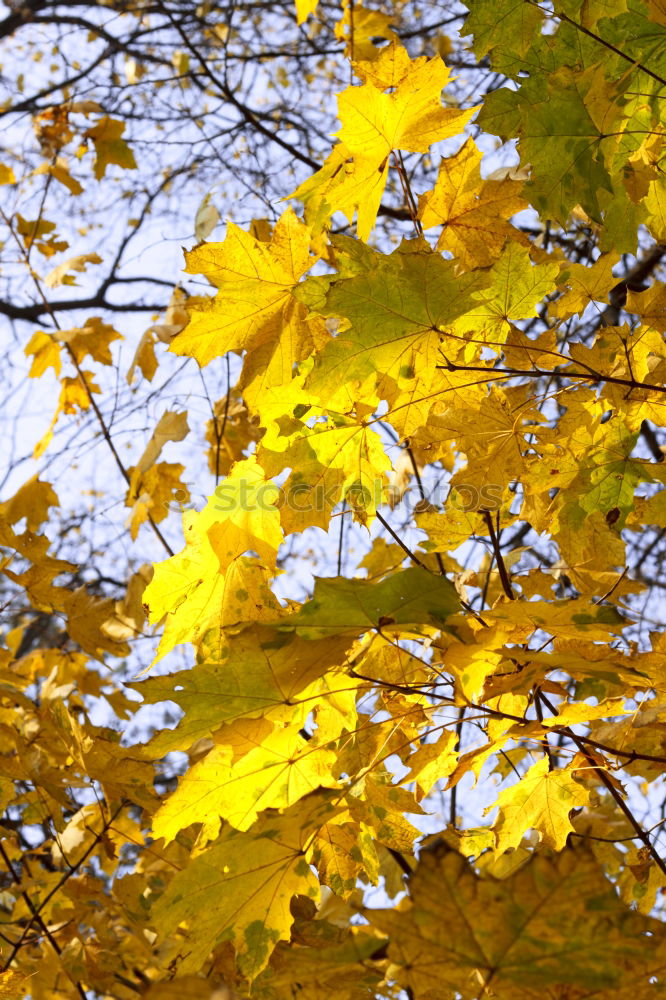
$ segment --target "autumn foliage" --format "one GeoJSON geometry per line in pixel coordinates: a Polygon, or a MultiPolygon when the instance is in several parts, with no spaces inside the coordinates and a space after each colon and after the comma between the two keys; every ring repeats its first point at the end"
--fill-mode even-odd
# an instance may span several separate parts
{"type": "MultiPolygon", "coordinates": [[[[208,241],[218,217],[204,199],[183,271],[198,284],[165,295],[163,315],[138,334],[103,310],[68,328],[48,297],[102,263],[100,247],[68,257],[54,221],[3,210],[13,250],[43,305],[21,347],[35,394],[54,375],[59,386],[51,423],[31,443],[41,470],[0,505],[6,626],[0,656],[2,997],[174,1000],[178,998],[482,1000],[639,1000],[665,993],[663,778],[666,761],[666,656],[663,581],[645,571],[666,533],[664,441],[666,377],[664,102],[666,95],[666,10],[662,0],[468,0],[456,51],[503,83],[454,96],[453,42],[440,35],[437,53],[413,55],[395,6],[368,8],[345,1],[332,23],[351,78],[329,110],[332,144],[319,169],[283,194],[276,218],[228,224],[222,241],[208,241]],[[96,461],[121,476],[122,544],[139,558],[122,597],[93,590],[50,529],[61,502],[47,470],[62,427],[93,419],[96,461]],[[149,386],[167,353],[188,363],[191,379],[234,376],[205,418],[167,401],[128,459],[103,406],[111,376],[149,386]],[[483,162],[492,138],[516,143],[520,160],[483,162]],[[34,615],[58,626],[48,642],[25,638],[34,615]],[[139,705],[151,707],[150,725],[137,735],[129,724],[139,705]],[[145,632],[155,633],[154,659],[131,652],[145,632]],[[90,706],[103,695],[111,719],[100,724],[90,706]],[[130,341],[132,361],[122,369],[116,348],[130,341]],[[11,618],[17,594],[35,614],[11,618]],[[209,499],[194,503],[193,468],[209,499]]],[[[111,172],[139,170],[123,117],[71,95],[34,116],[44,179],[77,197],[76,157],[99,183],[111,172]]],[[[302,30],[331,21],[333,7],[297,0],[293,14],[302,30]]],[[[14,163],[0,167],[5,190],[21,191],[14,163]]],[[[191,70],[185,35],[178,69],[184,79],[191,70]]]]}

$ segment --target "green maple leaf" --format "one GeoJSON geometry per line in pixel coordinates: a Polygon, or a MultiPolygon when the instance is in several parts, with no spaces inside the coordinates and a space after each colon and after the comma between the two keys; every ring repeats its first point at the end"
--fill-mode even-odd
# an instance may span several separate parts
{"type": "Polygon", "coordinates": [[[506,60],[506,53],[516,52],[519,56],[524,57],[531,47],[544,15],[542,10],[535,5],[526,4],[521,0],[496,0],[492,4],[486,0],[467,0],[466,4],[470,12],[464,23],[462,34],[473,35],[473,49],[479,60],[489,52],[493,52],[493,64],[498,59],[506,60]]]}
{"type": "Polygon", "coordinates": [[[533,180],[526,185],[525,192],[540,213],[565,224],[572,209],[579,203],[591,217],[600,221],[602,216],[600,192],[613,190],[601,147],[605,132],[593,121],[586,103],[580,74],[565,66],[547,77],[533,76],[523,81],[519,91],[503,88],[488,95],[479,117],[481,128],[506,140],[518,137],[522,161],[531,165],[533,180]]]}
{"type": "Polygon", "coordinates": [[[474,340],[479,340],[483,335],[491,344],[505,340],[510,328],[510,320],[524,319],[537,315],[537,305],[556,288],[555,281],[560,269],[556,262],[532,265],[528,249],[510,241],[488,272],[488,286],[473,293],[474,305],[467,309],[464,316],[455,322],[455,329],[473,336],[474,340]]]}
{"type": "MultiPolygon", "coordinates": [[[[300,694],[342,660],[346,644],[345,640],[306,641],[302,638],[255,623],[252,627],[235,634],[231,643],[223,642],[214,659],[205,660],[190,669],[167,675],[151,677],[134,685],[147,704],[168,700],[175,702],[184,710],[184,717],[175,730],[162,729],[150,743],[154,753],[163,754],[175,749],[187,749],[198,740],[239,719],[269,718],[275,721],[290,721],[296,710],[300,694]]],[[[305,713],[311,709],[313,700],[304,698],[305,713]]],[[[349,686],[344,677],[341,682],[349,686]]],[[[203,655],[206,646],[204,636],[203,655]]]]}
{"type": "Polygon", "coordinates": [[[474,305],[474,292],[488,283],[484,273],[458,275],[454,263],[431,251],[423,241],[406,241],[390,256],[376,255],[369,266],[332,284],[321,311],[324,315],[343,317],[350,324],[317,354],[312,374],[306,380],[306,387],[324,398],[351,382],[349,393],[353,396],[356,384],[374,375],[395,380],[418,373],[431,374],[437,361],[440,327],[451,323],[474,305]]]}
{"type": "Polygon", "coordinates": [[[378,582],[340,577],[316,580],[314,597],[295,614],[284,620],[280,627],[294,629],[305,638],[312,639],[327,636],[359,634],[370,629],[426,625],[441,627],[448,617],[459,610],[459,599],[455,588],[446,578],[435,575],[420,567],[413,567],[389,576],[378,582]]]}

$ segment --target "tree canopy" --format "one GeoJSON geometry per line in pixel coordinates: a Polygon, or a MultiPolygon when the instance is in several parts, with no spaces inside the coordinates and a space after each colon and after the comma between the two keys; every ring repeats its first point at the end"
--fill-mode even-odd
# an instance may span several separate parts
{"type": "Polygon", "coordinates": [[[487,0],[325,4],[154,0],[6,3],[0,24],[2,86],[0,312],[7,326],[3,371],[6,468],[0,512],[2,639],[0,647],[0,997],[174,1000],[320,1000],[482,1000],[641,1000],[666,994],[666,795],[666,643],[663,632],[666,541],[666,352],[664,110],[666,91],[666,8],[662,0],[487,0]]]}

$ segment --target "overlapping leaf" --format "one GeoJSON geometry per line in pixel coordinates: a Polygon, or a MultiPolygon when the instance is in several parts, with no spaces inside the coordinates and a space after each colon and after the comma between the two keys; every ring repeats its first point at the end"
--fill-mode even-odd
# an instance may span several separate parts
{"type": "Polygon", "coordinates": [[[472,1000],[486,987],[505,1000],[519,995],[535,1000],[549,990],[558,995],[603,991],[605,996],[650,995],[652,977],[661,979],[666,961],[666,943],[662,924],[628,911],[603,876],[594,857],[585,848],[572,849],[562,854],[540,853],[503,881],[477,875],[467,860],[442,843],[424,851],[418,868],[411,880],[409,904],[400,912],[388,910],[365,911],[372,925],[391,936],[389,950],[400,986],[412,989],[417,997],[445,990],[472,1000]],[[572,925],[572,900],[576,900],[585,916],[572,925]],[[451,933],[463,923],[465,933],[451,933]],[[646,950],[646,932],[650,932],[650,947],[646,950]]]}

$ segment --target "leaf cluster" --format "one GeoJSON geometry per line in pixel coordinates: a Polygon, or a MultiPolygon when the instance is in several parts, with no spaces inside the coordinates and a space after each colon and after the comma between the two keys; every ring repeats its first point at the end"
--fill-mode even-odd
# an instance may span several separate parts
{"type": "MultiPolygon", "coordinates": [[[[195,215],[196,244],[185,253],[185,274],[201,278],[193,296],[175,287],[161,321],[137,332],[108,321],[105,282],[98,312],[68,329],[50,292],[103,262],[89,247],[43,275],[33,262],[66,251],[43,209],[54,182],[79,196],[70,158],[90,156],[91,184],[142,168],[128,110],[66,99],[34,116],[41,162],[22,183],[46,177],[39,211],[4,215],[17,263],[40,299],[14,318],[51,320],[21,344],[31,385],[59,384],[55,414],[32,454],[41,469],[0,505],[7,623],[0,652],[2,996],[127,998],[341,996],[347,1000],[405,995],[415,1000],[651,997],[664,992],[666,952],[662,897],[666,882],[660,792],[666,760],[665,644],[658,627],[663,570],[647,575],[666,533],[662,444],[666,395],[663,126],[665,18],[661,2],[469,0],[467,17],[453,9],[451,35],[414,48],[398,10],[344,4],[335,14],[311,0],[298,0],[292,15],[303,37],[334,39],[353,79],[336,82],[338,130],[311,176],[296,184],[280,217],[227,224],[224,240],[207,240],[218,222],[207,194],[195,215]],[[45,471],[63,430],[88,420],[96,427],[96,450],[119,483],[108,490],[122,508],[121,548],[160,546],[167,558],[132,564],[114,597],[88,581],[82,561],[46,533],[64,504],[45,471]],[[203,383],[208,416],[154,388],[161,412],[130,452],[119,443],[111,385],[119,374],[137,394],[176,358],[203,383]],[[521,166],[489,170],[482,154],[491,136],[516,143],[521,166]],[[189,471],[203,466],[211,484],[205,504],[192,504],[189,471]],[[467,59],[476,73],[468,93],[451,77],[467,59]],[[226,391],[212,400],[205,385],[210,371],[226,391]],[[159,638],[151,664],[144,639],[152,626],[159,638]],[[151,728],[136,726],[138,698],[151,728]]],[[[196,35],[167,3],[117,9],[138,37],[168,23],[179,84],[225,100],[257,136],[268,129],[229,84],[228,41],[214,3],[196,9],[196,35]]],[[[126,43],[128,83],[146,73],[126,43]]],[[[278,14],[258,6],[255,27],[267,29],[278,14]]],[[[19,189],[13,163],[5,164],[0,181],[19,189]]],[[[95,21],[94,46],[109,32],[95,21]]]]}

